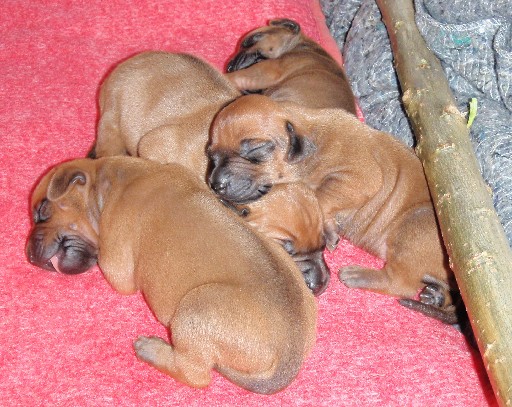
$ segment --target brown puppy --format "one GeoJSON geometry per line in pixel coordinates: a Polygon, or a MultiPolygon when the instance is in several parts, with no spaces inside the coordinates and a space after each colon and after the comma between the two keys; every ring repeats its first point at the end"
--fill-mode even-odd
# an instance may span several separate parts
{"type": "MultiPolygon", "coordinates": [[[[250,202],[264,195],[276,184],[301,181],[314,190],[324,216],[328,235],[337,232],[355,244],[386,260],[386,265],[382,271],[353,266],[342,268],[339,277],[349,287],[362,288],[405,298],[413,298],[421,288],[421,312],[430,309],[447,322],[453,321],[453,309],[450,289],[455,289],[453,278],[439,233],[433,206],[421,163],[414,152],[388,134],[372,129],[353,116],[339,109],[308,109],[289,103],[279,104],[264,96],[252,95],[240,98],[223,109],[217,116],[212,126],[209,153],[214,165],[209,180],[213,189],[224,199],[236,202],[250,202]]],[[[404,305],[412,307],[419,304],[405,300],[404,305]]]]}
{"type": "Polygon", "coordinates": [[[156,337],[139,337],[134,344],[135,352],[140,359],[180,381],[194,387],[208,386],[212,368],[243,388],[260,393],[274,393],[286,387],[296,376],[315,339],[316,303],[296,266],[284,250],[271,240],[263,239],[239,217],[222,205],[201,180],[183,166],[172,164],[164,166],[141,159],[126,157],[114,157],[95,160],[82,159],[65,163],[50,171],[35,189],[32,201],[35,225],[28,240],[27,255],[32,263],[43,268],[72,274],[84,271],[98,258],[99,265],[110,284],[121,294],[132,294],[140,290],[158,320],[172,332],[172,344],[156,337]]]}
{"type": "Polygon", "coordinates": [[[277,185],[261,198],[249,204],[235,206],[236,210],[252,226],[264,235],[277,241],[292,257],[301,271],[308,286],[316,296],[323,293],[327,287],[330,279],[330,273],[323,257],[323,250],[325,246],[325,238],[323,228],[323,215],[314,192],[303,184],[297,182],[277,185]]]}
{"type": "Polygon", "coordinates": [[[162,163],[174,162],[187,166],[204,179],[208,161],[205,152],[205,146],[208,140],[208,131],[214,116],[224,105],[241,94],[222,74],[202,60],[187,54],[176,54],[164,52],[143,52],[121,63],[112,71],[101,86],[99,98],[100,117],[98,125],[96,143],[90,155],[94,157],[121,155],[139,156],[162,163]]]}
{"type": "MultiPolygon", "coordinates": [[[[185,54],[175,54],[163,52],[145,52],[129,59],[117,66],[107,78],[100,89],[100,117],[96,144],[91,155],[97,157],[120,155],[138,156],[162,163],[174,162],[186,166],[203,179],[205,178],[208,160],[205,151],[208,140],[208,130],[215,114],[227,103],[240,95],[239,91],[219,72],[198,58],[185,54]]],[[[298,263],[311,289],[318,293],[326,279],[325,262],[320,254],[307,259],[301,259],[298,263]]]]}
{"type": "Polygon", "coordinates": [[[228,72],[227,76],[240,90],[250,92],[259,91],[277,101],[289,101],[313,108],[341,108],[356,115],[355,99],[344,72],[337,62],[318,44],[311,39],[302,34],[300,26],[297,22],[287,19],[278,19],[269,21],[269,26],[262,27],[248,33],[241,43],[241,50],[228,64],[228,72]]]}

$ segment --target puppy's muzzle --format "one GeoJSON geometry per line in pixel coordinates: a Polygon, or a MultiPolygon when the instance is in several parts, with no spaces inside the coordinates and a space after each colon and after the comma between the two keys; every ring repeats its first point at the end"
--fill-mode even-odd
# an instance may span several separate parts
{"type": "Polygon", "coordinates": [[[231,171],[227,165],[218,165],[213,168],[209,178],[209,184],[213,191],[222,198],[236,204],[243,204],[255,201],[270,191],[271,185],[257,183],[250,177],[243,174],[236,174],[231,171]]]}
{"type": "Polygon", "coordinates": [[[242,50],[228,63],[227,68],[227,72],[232,72],[246,68],[251,66],[263,60],[267,59],[259,50],[254,52],[249,52],[245,50],[242,50]]]}
{"type": "Polygon", "coordinates": [[[97,251],[94,246],[80,237],[75,235],[61,235],[57,233],[54,237],[48,237],[45,228],[36,227],[31,234],[26,247],[27,257],[31,264],[50,271],[58,271],[67,274],[78,274],[86,271],[92,267],[97,261],[97,251]]]}

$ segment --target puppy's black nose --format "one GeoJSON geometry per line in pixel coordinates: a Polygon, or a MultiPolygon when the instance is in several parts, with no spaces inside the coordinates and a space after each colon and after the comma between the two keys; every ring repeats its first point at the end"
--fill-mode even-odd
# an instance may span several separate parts
{"type": "Polygon", "coordinates": [[[223,162],[217,162],[210,175],[208,181],[211,189],[218,194],[222,195],[222,194],[226,193],[228,187],[229,179],[229,171],[223,166],[223,162]]]}
{"type": "Polygon", "coordinates": [[[216,193],[221,194],[225,193],[226,191],[227,185],[227,181],[223,180],[218,181],[217,179],[216,181],[210,182],[210,186],[216,193]]]}

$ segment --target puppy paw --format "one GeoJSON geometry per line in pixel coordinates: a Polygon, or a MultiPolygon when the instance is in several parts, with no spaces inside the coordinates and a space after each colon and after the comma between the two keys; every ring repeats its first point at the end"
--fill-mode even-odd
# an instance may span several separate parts
{"type": "Polygon", "coordinates": [[[419,295],[419,298],[422,304],[438,307],[440,308],[444,306],[445,302],[445,293],[443,288],[436,284],[427,284],[422,290],[419,295]]]}
{"type": "Polygon", "coordinates": [[[340,236],[338,235],[336,226],[335,226],[334,222],[325,222],[324,227],[324,234],[326,242],[326,246],[328,250],[332,252],[333,251],[335,250],[340,240],[340,236]]]}
{"type": "Polygon", "coordinates": [[[356,265],[352,266],[347,266],[340,269],[338,275],[340,281],[350,288],[368,288],[372,276],[371,275],[376,271],[367,269],[356,265]]]}
{"type": "Polygon", "coordinates": [[[133,344],[134,349],[137,357],[141,360],[146,362],[152,365],[158,365],[159,361],[162,360],[163,353],[171,346],[162,339],[158,337],[150,337],[140,336],[133,344]]]}

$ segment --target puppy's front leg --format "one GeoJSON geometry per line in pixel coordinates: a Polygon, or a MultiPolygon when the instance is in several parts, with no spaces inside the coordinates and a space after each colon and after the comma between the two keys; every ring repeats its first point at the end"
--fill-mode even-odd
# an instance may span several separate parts
{"type": "Polygon", "coordinates": [[[119,127],[119,119],[118,115],[111,111],[109,111],[102,114],[98,124],[97,138],[95,143],[88,155],[91,158],[96,158],[123,155],[128,155],[127,147],[122,133],[119,127]]]}
{"type": "Polygon", "coordinates": [[[225,75],[240,91],[257,91],[266,89],[277,85],[283,78],[284,71],[280,63],[274,60],[266,60],[257,63],[247,68],[229,73],[225,75]]]}
{"type": "Polygon", "coordinates": [[[341,282],[350,288],[356,288],[370,290],[376,292],[393,296],[411,298],[415,296],[420,286],[415,286],[410,282],[402,279],[401,273],[393,273],[389,266],[385,266],[382,270],[370,269],[355,265],[340,268],[338,276],[341,282]]]}
{"type": "Polygon", "coordinates": [[[338,276],[341,282],[343,282],[347,287],[352,288],[366,289],[378,292],[384,292],[388,291],[390,284],[390,279],[385,270],[378,270],[370,269],[355,265],[354,265],[344,267],[339,270],[338,276]]]}
{"type": "Polygon", "coordinates": [[[213,366],[206,367],[203,363],[198,363],[185,354],[178,351],[172,346],[162,339],[158,337],[150,337],[140,336],[134,343],[135,352],[138,358],[143,361],[183,383],[193,387],[200,388],[208,386],[211,380],[210,371],[213,366]]]}

